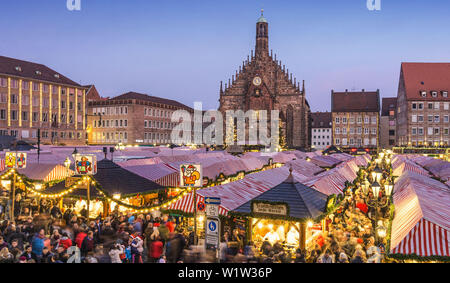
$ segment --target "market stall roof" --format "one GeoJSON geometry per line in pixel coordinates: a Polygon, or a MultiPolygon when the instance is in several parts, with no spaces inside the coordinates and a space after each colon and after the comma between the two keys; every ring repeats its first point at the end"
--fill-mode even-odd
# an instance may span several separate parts
{"type": "Polygon", "coordinates": [[[450,189],[445,185],[434,179],[412,172],[405,172],[396,182],[394,189],[393,199],[395,207],[395,215],[392,222],[391,243],[390,249],[392,254],[410,255],[414,254],[418,256],[450,256],[450,189]]]}
{"type": "MultiPolygon", "coordinates": [[[[105,193],[111,196],[116,193],[119,193],[123,195],[143,194],[147,192],[152,192],[165,189],[165,187],[125,169],[108,159],[103,159],[97,163],[97,174],[92,177],[99,183],[99,184],[105,193]]],[[[45,193],[53,194],[58,193],[64,190],[64,187],[61,183],[56,186],[50,188],[45,191],[45,193]]]]}
{"type": "MultiPolygon", "coordinates": [[[[222,215],[227,215],[229,211],[233,210],[248,201],[284,181],[289,174],[288,168],[284,166],[282,167],[263,171],[247,175],[244,179],[222,185],[202,189],[197,191],[197,203],[203,202],[205,197],[221,197],[221,204],[219,207],[219,213],[222,215]]],[[[181,211],[185,213],[192,213],[194,210],[193,193],[190,193],[174,203],[170,205],[168,209],[174,211],[181,211]]],[[[293,173],[296,179],[301,181],[307,178],[306,177],[293,171],[293,173]]]]}
{"type": "Polygon", "coordinates": [[[68,171],[66,167],[60,164],[48,164],[28,163],[26,168],[17,170],[19,174],[24,175],[28,178],[33,180],[47,182],[58,180],[61,180],[70,175],[74,171],[70,170],[68,171]]]}
{"type": "Polygon", "coordinates": [[[249,201],[232,211],[236,214],[251,215],[252,213],[252,204],[256,201],[262,202],[283,203],[287,204],[288,208],[286,217],[293,218],[299,220],[314,219],[322,215],[326,211],[326,207],[328,196],[302,184],[297,181],[292,174],[292,169],[291,173],[285,181],[249,201]]]}
{"type": "Polygon", "coordinates": [[[404,156],[398,155],[394,157],[394,161],[392,163],[393,175],[398,176],[402,176],[405,172],[405,171],[409,172],[413,172],[424,176],[428,176],[430,175],[427,170],[426,170],[419,165],[410,160],[406,157],[404,156]]]}
{"type": "Polygon", "coordinates": [[[332,145],[326,149],[321,153],[325,154],[341,153],[343,152],[341,151],[336,146],[332,145]]]}
{"type": "Polygon", "coordinates": [[[315,156],[311,158],[311,162],[321,167],[332,167],[342,162],[342,160],[340,160],[329,155],[318,155],[320,156],[315,156]]]}
{"type": "Polygon", "coordinates": [[[450,162],[445,161],[443,160],[430,157],[421,155],[408,155],[407,157],[412,161],[421,166],[427,169],[436,176],[440,178],[445,181],[450,181],[450,162]]]}

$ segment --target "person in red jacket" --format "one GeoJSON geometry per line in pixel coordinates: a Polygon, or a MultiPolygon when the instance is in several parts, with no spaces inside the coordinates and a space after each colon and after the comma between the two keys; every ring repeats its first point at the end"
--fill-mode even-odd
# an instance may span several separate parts
{"type": "Polygon", "coordinates": [[[68,237],[67,233],[63,233],[62,237],[59,242],[59,246],[62,246],[66,251],[71,245],[72,247],[72,240],[68,237]]]}
{"type": "Polygon", "coordinates": [[[150,251],[151,262],[155,263],[155,261],[156,263],[161,256],[162,256],[163,252],[163,244],[160,237],[158,235],[156,239],[156,240],[151,243],[151,253],[150,251]]]}
{"type": "Polygon", "coordinates": [[[365,204],[364,200],[361,199],[357,201],[356,207],[362,212],[366,214],[367,214],[368,210],[368,206],[365,204]]]}
{"type": "Polygon", "coordinates": [[[76,237],[75,240],[77,247],[81,249],[82,244],[84,239],[87,235],[85,231],[83,230],[79,232],[76,237]]]}

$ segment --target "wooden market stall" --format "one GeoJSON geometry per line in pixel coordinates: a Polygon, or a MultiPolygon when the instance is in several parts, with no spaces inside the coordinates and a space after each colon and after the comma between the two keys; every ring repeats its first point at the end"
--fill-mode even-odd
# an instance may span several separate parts
{"type": "Polygon", "coordinates": [[[277,242],[282,244],[286,249],[305,249],[308,241],[314,237],[315,233],[314,229],[326,214],[327,203],[329,198],[328,196],[316,190],[299,183],[292,174],[292,169],[291,173],[285,181],[243,204],[229,213],[232,216],[246,218],[246,222],[247,238],[258,246],[264,241],[269,241],[272,245],[277,242]]]}
{"type": "Polygon", "coordinates": [[[144,208],[160,202],[163,195],[167,195],[168,189],[152,181],[138,175],[120,166],[108,159],[104,159],[97,163],[97,174],[92,176],[87,177],[90,183],[89,188],[90,194],[87,198],[87,187],[86,180],[79,184],[81,179],[77,176],[73,176],[73,181],[67,180],[59,183],[40,193],[43,196],[58,198],[70,198],[79,200],[78,208],[82,207],[86,198],[95,202],[101,201],[101,204],[94,203],[95,215],[101,212],[104,216],[114,209],[116,203],[125,208],[134,209],[144,208]]]}

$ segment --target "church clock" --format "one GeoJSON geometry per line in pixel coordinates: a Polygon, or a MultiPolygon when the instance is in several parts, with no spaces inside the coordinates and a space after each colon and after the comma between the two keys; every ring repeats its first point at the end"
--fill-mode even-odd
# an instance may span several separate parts
{"type": "Polygon", "coordinates": [[[253,80],[253,84],[256,86],[260,86],[262,82],[261,78],[259,77],[255,77],[253,80]]]}

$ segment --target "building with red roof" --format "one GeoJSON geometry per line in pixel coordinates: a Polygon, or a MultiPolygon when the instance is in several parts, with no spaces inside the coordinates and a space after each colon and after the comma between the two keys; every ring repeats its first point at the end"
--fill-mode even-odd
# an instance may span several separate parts
{"type": "Polygon", "coordinates": [[[331,95],[333,138],[333,144],[342,148],[358,148],[362,147],[376,149],[379,145],[379,129],[380,95],[379,90],[375,91],[363,91],[353,92],[346,91],[344,92],[335,92],[332,90],[331,95]]]}
{"type": "Polygon", "coordinates": [[[402,146],[448,146],[450,137],[449,134],[449,116],[450,112],[449,107],[450,100],[448,93],[450,90],[450,63],[402,63],[401,68],[397,100],[397,145],[402,146]]]}

